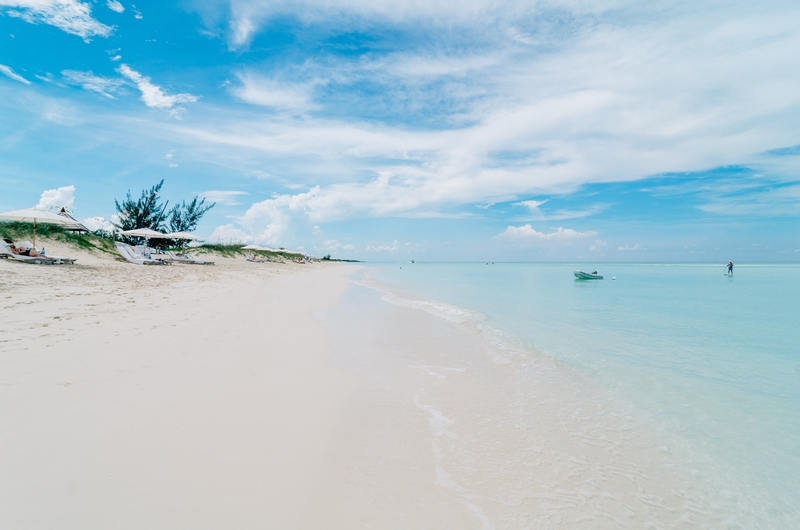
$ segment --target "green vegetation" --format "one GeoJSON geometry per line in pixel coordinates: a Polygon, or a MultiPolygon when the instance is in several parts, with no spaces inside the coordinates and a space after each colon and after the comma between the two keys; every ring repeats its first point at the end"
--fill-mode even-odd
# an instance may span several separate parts
{"type": "MultiPolygon", "coordinates": [[[[160,191],[164,183],[163,178],[159,183],[153,186],[148,190],[143,190],[140,197],[135,201],[132,197],[129,189],[126,197],[121,203],[115,199],[115,206],[120,220],[115,226],[121,231],[145,228],[164,233],[169,232],[190,232],[194,230],[205,213],[216,205],[215,204],[205,205],[205,199],[200,199],[197,195],[188,204],[184,201],[167,212],[167,203],[160,204],[159,199],[160,191]]],[[[167,248],[179,246],[181,242],[167,239],[152,239],[148,244],[154,247],[167,248]]],[[[123,240],[130,242],[137,241],[141,238],[129,238],[122,236],[123,240]]]]}
{"type": "Polygon", "coordinates": [[[297,259],[299,256],[295,254],[244,249],[242,244],[230,244],[226,245],[220,244],[204,244],[196,246],[188,247],[187,251],[191,253],[206,254],[217,254],[226,257],[233,257],[246,256],[251,254],[255,254],[261,257],[265,257],[274,259],[281,258],[287,260],[297,259]]]}
{"type": "Polygon", "coordinates": [[[345,262],[359,263],[361,261],[357,260],[341,259],[332,258],[330,254],[327,254],[321,258],[321,261],[345,262]]]}
{"type": "Polygon", "coordinates": [[[242,249],[242,245],[207,244],[204,244],[187,248],[187,251],[192,253],[207,254],[217,254],[226,257],[230,257],[232,258],[246,255],[246,251],[242,249]]]}
{"type": "MultiPolygon", "coordinates": [[[[36,228],[37,246],[41,247],[39,240],[44,239],[53,240],[71,245],[84,250],[97,250],[110,253],[116,253],[112,240],[94,234],[78,233],[66,230],[62,226],[56,225],[39,223],[36,228]]],[[[0,222],[0,237],[10,239],[16,242],[33,239],[33,224],[22,222],[0,222]]]]}
{"type": "Polygon", "coordinates": [[[171,232],[190,232],[196,229],[198,223],[205,213],[215,205],[215,203],[205,206],[205,198],[199,201],[196,195],[194,199],[187,204],[185,201],[171,209],[170,226],[171,232]]]}

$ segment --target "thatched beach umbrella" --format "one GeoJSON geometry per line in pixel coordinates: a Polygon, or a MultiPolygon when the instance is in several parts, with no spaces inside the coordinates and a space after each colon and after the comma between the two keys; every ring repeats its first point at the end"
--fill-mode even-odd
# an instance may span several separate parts
{"type": "Polygon", "coordinates": [[[77,225],[76,221],[70,218],[47,211],[33,208],[23,209],[0,213],[0,219],[4,219],[9,220],[33,223],[33,246],[36,247],[36,227],[37,223],[55,224],[64,226],[77,225]]]}

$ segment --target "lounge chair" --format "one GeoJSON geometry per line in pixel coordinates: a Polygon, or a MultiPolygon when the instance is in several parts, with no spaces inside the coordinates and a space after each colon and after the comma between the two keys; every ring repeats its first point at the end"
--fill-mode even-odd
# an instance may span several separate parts
{"type": "MultiPolygon", "coordinates": [[[[29,256],[12,253],[9,247],[11,244],[4,240],[0,245],[0,257],[7,259],[10,259],[22,262],[32,264],[51,265],[68,263],[70,264],[74,263],[75,259],[63,258],[58,257],[41,255],[37,256],[29,256]]],[[[26,246],[22,243],[19,245],[14,245],[21,248],[26,246]]],[[[30,246],[26,248],[31,248],[30,246]]]]}
{"type": "MultiPolygon", "coordinates": [[[[58,256],[54,256],[49,254],[43,254],[42,257],[50,258],[50,259],[55,261],[58,264],[73,264],[77,260],[74,258],[66,258],[58,256]]],[[[35,248],[30,241],[23,241],[16,244],[17,247],[29,249],[31,248],[35,248]]]]}
{"type": "Polygon", "coordinates": [[[171,251],[167,251],[166,253],[174,262],[191,264],[206,265],[213,265],[214,262],[199,259],[189,254],[178,255],[171,251]]]}
{"type": "Polygon", "coordinates": [[[48,258],[36,256],[34,257],[15,254],[11,251],[7,243],[3,242],[0,246],[0,256],[6,259],[33,264],[55,264],[55,261],[48,258]]]}
{"type": "Polygon", "coordinates": [[[138,253],[129,245],[119,242],[115,242],[115,245],[120,255],[127,261],[134,264],[151,265],[160,265],[167,264],[170,262],[145,257],[138,253]]]}
{"type": "Polygon", "coordinates": [[[263,263],[269,260],[258,258],[255,254],[252,256],[246,256],[246,260],[250,262],[259,263],[263,263]]]}

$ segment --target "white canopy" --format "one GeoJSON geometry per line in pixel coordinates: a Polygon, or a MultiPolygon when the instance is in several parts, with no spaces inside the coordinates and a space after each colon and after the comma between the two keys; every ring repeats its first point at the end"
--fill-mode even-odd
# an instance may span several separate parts
{"type": "Polygon", "coordinates": [[[43,210],[30,208],[0,213],[0,219],[19,221],[67,225],[76,225],[76,221],[67,217],[43,210]]]}
{"type": "Polygon", "coordinates": [[[121,234],[129,236],[148,238],[148,239],[157,238],[170,238],[169,236],[159,232],[146,228],[137,228],[139,229],[134,229],[120,232],[121,234]]]}
{"type": "Polygon", "coordinates": [[[193,240],[202,240],[203,238],[187,232],[176,232],[172,233],[164,234],[164,238],[174,239],[193,240]]]}
{"type": "Polygon", "coordinates": [[[13,220],[11,221],[33,222],[33,246],[35,246],[36,236],[36,227],[37,223],[57,224],[67,226],[81,226],[76,221],[68,217],[56,214],[48,211],[33,208],[23,209],[0,213],[0,219],[13,220]]]}

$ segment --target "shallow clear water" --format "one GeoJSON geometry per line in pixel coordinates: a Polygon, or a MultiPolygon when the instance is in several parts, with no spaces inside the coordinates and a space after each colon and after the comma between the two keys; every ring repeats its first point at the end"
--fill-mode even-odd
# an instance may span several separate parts
{"type": "Polygon", "coordinates": [[[723,265],[693,264],[604,264],[601,269],[605,281],[576,281],[571,271],[582,267],[572,264],[499,263],[495,264],[374,264],[366,274],[378,286],[453,321],[473,319],[478,327],[494,330],[511,341],[548,354],[565,368],[589,377],[632,406],[665,443],[683,446],[697,471],[721,489],[726,488],[746,494],[750,515],[773,528],[794,528],[800,521],[800,327],[797,323],[800,312],[800,264],[765,264],[737,265],[734,277],[725,276],[723,265]]]}

